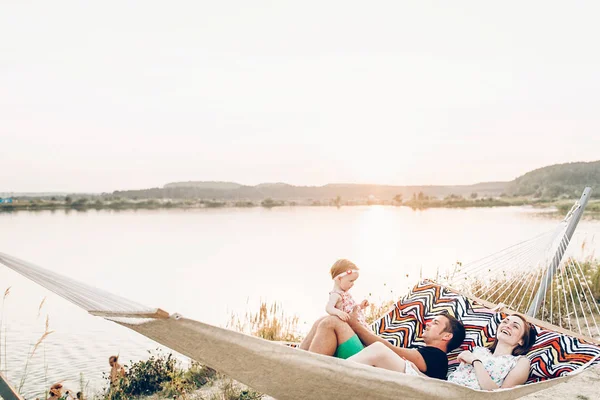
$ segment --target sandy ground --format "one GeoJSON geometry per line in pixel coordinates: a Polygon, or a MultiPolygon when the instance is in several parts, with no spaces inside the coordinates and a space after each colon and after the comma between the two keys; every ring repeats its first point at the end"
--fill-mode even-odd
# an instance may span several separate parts
{"type": "MultiPolygon", "coordinates": [[[[564,399],[585,400],[596,400],[600,399],[600,365],[585,371],[569,381],[548,389],[523,397],[521,398],[526,400],[541,399],[551,399],[560,400],[564,399]]],[[[216,383],[200,390],[189,396],[187,400],[194,400],[209,399],[211,395],[220,392],[219,383],[216,383]]],[[[163,397],[151,396],[146,400],[154,400],[163,399],[163,397]]],[[[265,396],[262,400],[275,400],[273,397],[265,396]]]]}
{"type": "Polygon", "coordinates": [[[596,366],[583,372],[569,381],[548,389],[523,397],[522,399],[532,400],[533,399],[566,399],[589,400],[596,400],[600,399],[600,366],[596,366]]]}

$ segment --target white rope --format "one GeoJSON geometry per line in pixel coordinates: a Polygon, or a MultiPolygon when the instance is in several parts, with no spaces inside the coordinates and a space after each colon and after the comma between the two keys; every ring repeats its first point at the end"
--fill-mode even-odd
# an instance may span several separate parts
{"type": "Polygon", "coordinates": [[[516,299],[518,299],[520,295],[524,288],[528,288],[531,281],[537,273],[537,271],[533,269],[528,273],[528,274],[524,276],[519,285],[519,289],[514,296],[513,298],[512,296],[512,292],[513,294],[514,290],[510,293],[508,297],[512,299],[511,300],[509,304],[508,302],[509,307],[514,309],[515,298],[516,299]]]}
{"type": "MultiPolygon", "coordinates": [[[[552,268],[551,262],[554,262],[554,257],[548,264],[549,266],[544,277],[545,279],[544,286],[545,284],[545,291],[544,289],[542,316],[541,318],[543,321],[546,310],[548,288],[550,285],[550,309],[551,307],[550,316],[550,321],[554,320],[553,319],[553,312],[552,308],[553,298],[553,285],[554,279],[550,277],[551,273],[550,268],[552,268]]],[[[563,237],[560,242],[557,249],[555,249],[556,252],[560,250],[563,254],[566,250],[567,242],[564,248],[561,247],[564,242],[569,240],[565,237],[563,237]]],[[[535,309],[537,310],[539,306],[539,302],[541,299],[536,294],[535,301],[535,309]]],[[[540,282],[540,286],[543,284],[540,282]]]]}
{"type": "Polygon", "coordinates": [[[553,276],[552,279],[550,281],[551,290],[550,295],[550,323],[553,324],[553,304],[554,282],[555,280],[553,276]]]}
{"type": "MultiPolygon", "coordinates": [[[[562,283],[561,287],[562,293],[564,297],[564,302],[566,314],[566,318],[569,326],[568,330],[572,330],[572,327],[570,313],[568,305],[564,280],[564,267],[562,271],[561,269],[560,278],[562,283]]],[[[561,322],[561,327],[562,325],[562,320],[561,322]]],[[[560,297],[560,292],[559,295],[560,297]]]]}
{"type": "MultiPolygon", "coordinates": [[[[567,261],[571,269],[571,275],[577,275],[577,284],[578,282],[581,289],[581,293],[583,293],[584,299],[589,309],[589,304],[587,301],[587,297],[583,285],[581,281],[581,277],[575,266],[570,259],[567,261]]],[[[578,298],[584,320],[586,326],[588,331],[589,337],[593,337],[592,336],[591,328],[586,315],[586,311],[584,307],[584,303],[581,300],[581,294],[578,293],[578,298]]],[[[591,307],[590,309],[590,317],[591,315],[591,307]]]]}
{"type": "Polygon", "coordinates": [[[525,298],[527,293],[528,293],[529,289],[533,284],[534,288],[535,286],[536,279],[541,269],[532,269],[531,276],[528,280],[522,295],[520,296],[519,297],[520,291],[518,292],[513,301],[511,301],[511,308],[513,308],[512,306],[520,297],[520,300],[518,304],[514,309],[518,311],[520,311],[520,307],[525,298]]]}
{"type": "Polygon", "coordinates": [[[466,264],[460,272],[452,276],[451,284],[454,284],[471,275],[475,275],[486,267],[492,265],[509,261],[511,256],[516,253],[519,254],[531,248],[536,247],[538,243],[545,239],[544,243],[554,240],[557,231],[563,230],[562,226],[559,227],[541,234],[531,239],[521,242],[490,255],[466,264]]]}
{"type": "MultiPolygon", "coordinates": [[[[512,279],[504,279],[503,283],[496,288],[492,293],[488,295],[489,290],[485,294],[490,300],[496,296],[496,298],[504,298],[503,296],[507,290],[513,287],[513,280],[517,280],[522,281],[523,275],[513,275],[512,279]],[[504,289],[497,297],[496,294],[502,290],[504,289]]],[[[536,259],[540,251],[533,252],[527,255],[527,257],[522,261],[524,261],[523,265],[527,266],[531,266],[531,261],[536,259]]]]}
{"type": "MultiPolygon", "coordinates": [[[[555,272],[555,278],[554,278],[557,282],[556,290],[556,294],[558,302],[558,313],[559,315],[558,326],[564,327],[563,322],[562,308],[563,309],[561,302],[562,301],[561,296],[562,298],[560,291],[560,289],[562,289],[564,290],[564,285],[562,285],[557,281],[561,280],[562,282],[562,271],[559,266],[558,266],[555,272]],[[560,288],[558,287],[560,285],[560,288]]],[[[567,313],[567,318],[569,318],[568,314],[568,310],[567,313]]],[[[566,302],[566,296],[565,298],[565,304],[566,302]]]]}
{"type": "MultiPolygon", "coordinates": [[[[458,276],[462,276],[469,271],[480,271],[485,267],[490,265],[494,262],[508,262],[511,266],[510,270],[514,271],[523,270],[531,271],[533,261],[538,260],[540,255],[549,251],[555,245],[558,235],[564,235],[565,228],[565,224],[561,223],[554,229],[539,235],[535,238],[510,247],[510,253],[502,255],[488,260],[479,267],[468,269],[458,276]]],[[[502,279],[501,285],[493,285],[493,278],[501,273],[507,274],[504,270],[494,273],[494,270],[498,271],[499,268],[489,269],[487,271],[488,275],[488,284],[475,289],[474,294],[478,297],[485,298],[489,301],[496,302],[504,296],[509,289],[512,289],[508,296],[509,297],[518,289],[523,290],[523,275],[512,273],[513,277],[502,279]],[[518,280],[521,285],[513,286],[514,280],[518,280]]],[[[525,278],[529,276],[528,273],[525,278]]]]}
{"type": "MultiPolygon", "coordinates": [[[[504,288],[503,294],[511,287],[513,279],[519,279],[522,277],[518,275],[515,276],[514,271],[519,271],[522,269],[527,269],[526,267],[531,265],[532,261],[537,259],[538,255],[543,248],[542,247],[538,248],[532,247],[534,248],[528,248],[519,254],[518,258],[515,259],[513,267],[509,270],[513,271],[513,277],[510,279],[502,279],[502,284],[497,287],[487,288],[486,292],[481,292],[486,288],[480,288],[479,293],[482,293],[477,297],[482,297],[486,296],[490,300],[499,292],[504,288]],[[489,293],[491,290],[495,290],[491,294],[489,293]]],[[[497,272],[495,276],[499,275],[501,272],[497,272]]]]}
{"type": "MultiPolygon", "coordinates": [[[[580,264],[576,261],[570,260],[574,268],[576,264],[581,274],[583,282],[587,285],[584,288],[581,279],[580,284],[584,293],[584,297],[589,310],[590,317],[594,323],[596,330],[597,334],[600,335],[600,330],[597,323],[596,319],[593,315],[593,311],[588,300],[588,296],[586,294],[586,287],[590,297],[593,304],[595,304],[597,313],[600,317],[600,309],[598,309],[598,305],[593,296],[593,293],[590,287],[587,279],[580,264]]],[[[592,333],[590,331],[590,337],[592,337],[592,333]]],[[[588,324],[588,331],[590,328],[588,324]]],[[[586,323],[587,325],[587,318],[586,323]]],[[[585,317],[585,311],[584,314],[585,317]]]]}
{"type": "MultiPolygon", "coordinates": [[[[534,301],[537,291],[541,285],[541,282],[543,278],[544,273],[544,269],[542,268],[538,268],[538,272],[536,274],[531,288],[531,292],[529,296],[529,302],[534,301]]],[[[518,307],[520,308],[521,304],[525,299],[525,295],[523,295],[518,307]]],[[[526,290],[526,292],[524,294],[528,292],[526,290]]],[[[527,306],[527,302],[525,305],[527,306]]]]}
{"type": "MultiPolygon", "coordinates": [[[[573,294],[573,286],[576,286],[574,285],[572,286],[569,280],[568,272],[570,272],[568,268],[568,264],[566,265],[565,266],[566,277],[568,284],[569,282],[569,294],[571,299],[573,310],[575,317],[578,329],[579,329],[579,333],[582,334],[582,330],[576,308],[575,300],[573,294]]],[[[575,283],[573,278],[570,279],[574,281],[572,282],[575,283]]]]}
{"type": "MultiPolygon", "coordinates": [[[[544,293],[544,297],[542,303],[542,309],[541,320],[545,320],[547,313],[546,304],[547,306],[547,295],[549,291],[548,289],[550,286],[550,294],[551,292],[551,283],[549,282],[550,276],[550,271],[546,270],[544,275],[543,278],[546,289],[544,293]]],[[[553,297],[551,293],[550,298],[553,297]]],[[[536,304],[537,308],[538,304],[536,304]]],[[[552,318],[550,315],[550,319],[552,318]]]]}

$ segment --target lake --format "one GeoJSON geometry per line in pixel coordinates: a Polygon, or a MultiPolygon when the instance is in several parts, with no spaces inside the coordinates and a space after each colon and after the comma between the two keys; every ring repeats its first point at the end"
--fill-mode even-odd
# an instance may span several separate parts
{"type": "MultiPolygon", "coordinates": [[[[477,259],[556,227],[561,218],[529,207],[413,210],[405,207],[357,206],[337,209],[333,207],[230,208],[216,209],[64,212],[60,211],[0,213],[0,251],[138,302],[219,326],[225,326],[232,314],[243,316],[246,311],[256,311],[261,301],[278,302],[289,316],[296,315],[300,318],[300,331],[306,332],[314,320],[323,314],[331,284],[329,268],[337,258],[348,258],[359,266],[362,275],[352,290],[355,299],[369,298],[373,302],[399,297],[421,277],[435,277],[437,271],[451,267],[457,261],[466,262],[477,259]]],[[[29,397],[41,396],[44,389],[59,380],[72,390],[79,390],[81,380],[93,391],[104,387],[103,372],[108,372],[108,356],[119,353],[122,362],[147,358],[147,351],[158,347],[155,343],[111,322],[91,316],[59,297],[0,265],[0,296],[9,287],[2,314],[2,368],[16,387],[26,375],[23,392],[29,397]],[[28,355],[44,331],[46,316],[53,331],[40,345],[26,367],[28,355]]],[[[583,219],[568,252],[582,258],[581,244],[585,241],[585,255],[600,249],[600,220],[583,219]]]]}

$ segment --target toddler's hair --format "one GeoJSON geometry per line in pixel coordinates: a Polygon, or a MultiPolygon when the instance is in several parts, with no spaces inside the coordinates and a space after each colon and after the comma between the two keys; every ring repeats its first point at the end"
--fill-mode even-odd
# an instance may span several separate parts
{"type": "Polygon", "coordinates": [[[332,265],[331,270],[330,269],[332,279],[348,270],[359,270],[359,268],[352,262],[346,259],[339,259],[332,265]]]}

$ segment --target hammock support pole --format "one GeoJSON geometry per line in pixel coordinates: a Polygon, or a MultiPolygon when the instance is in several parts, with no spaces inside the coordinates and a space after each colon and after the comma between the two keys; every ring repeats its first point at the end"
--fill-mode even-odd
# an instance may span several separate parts
{"type": "Polygon", "coordinates": [[[22,396],[20,396],[18,392],[8,383],[8,381],[2,373],[0,373],[0,398],[7,400],[24,400],[22,396]]]}
{"type": "Polygon", "coordinates": [[[587,204],[592,190],[591,187],[586,187],[584,190],[580,199],[575,206],[561,242],[567,244],[564,246],[559,246],[546,272],[546,275],[542,278],[537,292],[530,304],[527,313],[527,315],[531,317],[535,317],[542,303],[549,284],[552,280],[557,269],[563,257],[567,247],[578,224],[587,204]]]}

